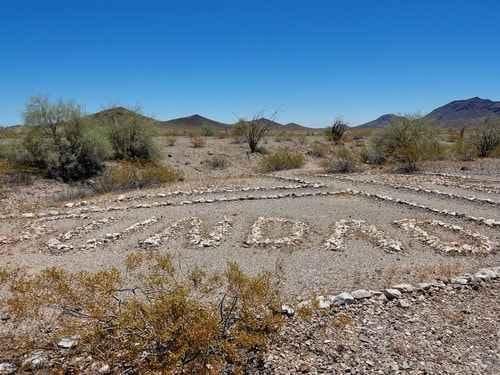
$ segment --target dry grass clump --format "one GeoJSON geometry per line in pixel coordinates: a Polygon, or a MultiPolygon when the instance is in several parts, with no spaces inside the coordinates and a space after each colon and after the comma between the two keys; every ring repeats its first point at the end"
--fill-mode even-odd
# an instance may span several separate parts
{"type": "Polygon", "coordinates": [[[169,256],[133,253],[127,257],[124,272],[114,268],[102,271],[69,273],[61,269],[51,268],[34,275],[19,271],[0,270],[0,285],[7,295],[0,300],[0,309],[9,316],[13,329],[4,331],[0,351],[2,357],[9,357],[20,365],[24,355],[41,348],[55,359],[50,370],[56,373],[87,373],[95,362],[107,364],[112,373],[186,373],[211,374],[244,372],[250,353],[258,354],[264,350],[271,337],[278,332],[282,322],[280,311],[280,298],[268,273],[253,277],[245,275],[235,264],[229,264],[224,274],[208,276],[198,271],[186,279],[177,274],[169,256]],[[64,337],[74,337],[77,343],[71,350],[58,351],[57,344],[64,337]],[[90,361],[76,359],[91,357],[90,361]]]}
{"type": "Polygon", "coordinates": [[[217,155],[208,159],[203,163],[208,166],[209,169],[216,170],[220,170],[225,169],[229,166],[229,162],[227,158],[221,155],[217,155]]]}
{"type": "Polygon", "coordinates": [[[277,150],[277,151],[267,155],[262,158],[259,164],[259,169],[264,172],[278,171],[283,170],[299,168],[303,166],[305,162],[305,158],[303,154],[299,152],[293,151],[287,148],[281,148],[277,150]]]}
{"type": "Polygon", "coordinates": [[[192,135],[194,136],[191,136],[191,144],[193,148],[201,148],[205,146],[206,144],[206,142],[204,138],[200,136],[196,135],[192,135]]]}
{"type": "Polygon", "coordinates": [[[356,164],[354,156],[350,150],[346,147],[342,146],[336,148],[333,153],[332,157],[322,161],[321,164],[322,167],[326,173],[350,173],[356,171],[356,164]]]}
{"type": "Polygon", "coordinates": [[[324,158],[328,156],[331,150],[330,145],[324,143],[319,141],[314,141],[310,146],[308,152],[308,154],[314,157],[319,158],[324,158]]]}
{"type": "Polygon", "coordinates": [[[170,166],[152,162],[121,162],[113,166],[108,167],[102,175],[96,179],[96,183],[94,188],[96,192],[101,193],[149,187],[179,181],[182,177],[181,173],[177,170],[170,166]]]}
{"type": "Polygon", "coordinates": [[[167,146],[171,147],[175,146],[177,140],[175,136],[170,136],[166,138],[166,142],[167,146]]]}
{"type": "Polygon", "coordinates": [[[34,171],[22,165],[12,162],[5,160],[0,159],[0,183],[7,185],[30,185],[34,182],[35,176],[34,171]]]}

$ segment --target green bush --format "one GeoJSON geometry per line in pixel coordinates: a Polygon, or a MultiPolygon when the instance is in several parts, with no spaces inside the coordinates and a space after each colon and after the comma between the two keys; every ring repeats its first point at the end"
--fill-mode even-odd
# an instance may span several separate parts
{"type": "Polygon", "coordinates": [[[214,129],[208,126],[204,125],[200,128],[201,135],[205,137],[211,137],[215,135],[215,133],[214,129]]]}
{"type": "Polygon", "coordinates": [[[500,144],[500,125],[486,122],[475,130],[472,136],[472,142],[475,146],[477,150],[479,157],[485,157],[490,156],[493,152],[500,144]]]}
{"type": "Polygon", "coordinates": [[[350,173],[355,171],[355,159],[351,151],[347,147],[343,146],[338,146],[334,151],[333,156],[327,159],[322,161],[321,165],[326,173],[350,173]]]}
{"type": "Polygon", "coordinates": [[[107,125],[109,133],[109,138],[113,152],[113,158],[116,160],[140,160],[149,161],[158,159],[159,155],[159,151],[154,139],[155,132],[152,124],[145,120],[141,116],[125,116],[112,118],[107,125]]]}
{"type": "Polygon", "coordinates": [[[51,178],[56,178],[65,181],[75,181],[91,177],[101,172],[104,168],[104,160],[109,154],[109,144],[101,130],[93,124],[81,117],[80,107],[70,102],[64,102],[50,103],[47,98],[35,97],[28,102],[24,120],[29,128],[20,142],[18,151],[10,156],[14,161],[35,167],[43,171],[51,178]]]}
{"type": "Polygon", "coordinates": [[[367,145],[363,146],[363,147],[360,152],[360,157],[362,162],[368,164],[376,165],[380,165],[384,164],[385,161],[385,157],[383,152],[384,151],[379,148],[373,146],[372,144],[368,143],[367,145]]]}
{"type": "Polygon", "coordinates": [[[399,118],[395,120],[387,127],[371,139],[371,141],[376,152],[384,155],[384,157],[392,160],[400,164],[401,171],[412,172],[417,170],[417,163],[422,160],[428,159],[436,151],[436,144],[440,140],[435,130],[431,125],[421,118],[414,117],[412,118],[399,118]]]}
{"type": "Polygon", "coordinates": [[[279,150],[273,153],[267,155],[262,158],[259,164],[259,169],[264,172],[278,171],[283,170],[299,168],[303,166],[305,162],[305,159],[303,154],[299,152],[292,151],[287,148],[280,148],[279,150]]]}

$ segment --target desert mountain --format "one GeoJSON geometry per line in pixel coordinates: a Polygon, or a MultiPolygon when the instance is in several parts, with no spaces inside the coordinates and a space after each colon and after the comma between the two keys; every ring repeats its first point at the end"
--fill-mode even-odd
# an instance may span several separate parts
{"type": "MultiPolygon", "coordinates": [[[[161,127],[172,129],[193,130],[205,127],[211,128],[215,130],[222,130],[230,128],[231,124],[224,123],[204,117],[198,114],[164,121],[159,120],[139,114],[122,107],[115,107],[110,109],[104,110],[91,115],[90,117],[101,120],[109,120],[112,118],[116,118],[119,122],[120,118],[132,117],[136,117],[140,120],[144,120],[161,127]]],[[[295,131],[312,129],[296,123],[289,123],[285,125],[266,118],[259,119],[264,122],[274,130],[288,130],[295,131]]]]}
{"type": "Polygon", "coordinates": [[[358,126],[358,128],[383,128],[390,124],[392,121],[402,117],[394,114],[385,114],[374,120],[358,126]]]}
{"type": "Polygon", "coordinates": [[[178,118],[166,121],[159,122],[161,126],[165,126],[170,128],[183,129],[198,129],[202,127],[206,127],[214,129],[222,130],[227,128],[231,125],[224,123],[222,123],[196,114],[191,116],[178,118]]]}
{"type": "Polygon", "coordinates": [[[473,126],[482,123],[484,120],[489,119],[496,121],[500,121],[500,102],[497,102],[486,99],[482,99],[478,97],[468,99],[453,101],[430,112],[425,118],[431,120],[442,127],[460,128],[466,126],[473,126]]]}
{"type": "MultiPolygon", "coordinates": [[[[425,116],[424,118],[431,121],[437,126],[447,128],[459,128],[479,125],[486,120],[500,121],[500,102],[476,97],[468,99],[453,101],[443,106],[437,108],[425,116]]],[[[363,128],[382,128],[386,126],[393,120],[399,117],[392,114],[386,114],[373,121],[357,126],[363,128]]]]}

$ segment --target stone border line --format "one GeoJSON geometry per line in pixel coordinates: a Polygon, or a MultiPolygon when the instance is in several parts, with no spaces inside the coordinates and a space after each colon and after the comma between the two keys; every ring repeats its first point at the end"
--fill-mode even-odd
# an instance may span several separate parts
{"type": "Polygon", "coordinates": [[[432,195],[437,195],[445,198],[463,200],[468,202],[486,204],[497,206],[500,206],[500,202],[487,198],[482,198],[471,196],[464,196],[452,193],[443,192],[443,191],[421,188],[408,185],[404,185],[385,182],[373,179],[365,180],[361,180],[350,177],[344,176],[337,176],[322,174],[315,177],[330,177],[340,181],[344,181],[349,182],[365,184],[373,184],[381,186],[385,186],[396,189],[401,190],[406,190],[414,192],[421,192],[432,195]]]}
{"type": "Polygon", "coordinates": [[[464,219],[473,222],[477,224],[484,225],[491,227],[496,227],[500,226],[500,221],[494,219],[481,217],[477,217],[462,213],[458,213],[454,211],[450,211],[443,209],[438,209],[413,202],[401,199],[383,195],[370,193],[365,192],[356,190],[348,189],[345,193],[354,195],[355,196],[362,196],[367,198],[390,202],[410,207],[417,208],[440,215],[447,216],[464,219]]]}
{"type": "MultiPolygon", "coordinates": [[[[267,191],[284,190],[305,189],[309,188],[314,189],[325,187],[327,186],[325,184],[315,183],[301,183],[293,185],[278,185],[266,187],[261,186],[249,187],[227,187],[208,189],[181,190],[163,193],[132,195],[128,196],[122,195],[111,201],[114,202],[131,201],[135,200],[157,198],[169,198],[179,196],[188,196],[210,194],[233,193],[244,192],[267,191]]],[[[68,203],[64,207],[74,207],[73,205],[69,206],[72,203],[68,203]]]]}
{"type": "MultiPolygon", "coordinates": [[[[334,306],[342,307],[354,303],[359,303],[375,299],[379,302],[384,302],[392,300],[398,300],[399,306],[405,308],[410,307],[410,301],[404,298],[404,295],[412,295],[418,293],[425,293],[426,291],[441,290],[448,288],[463,288],[467,286],[472,286],[483,283],[487,283],[500,278],[500,266],[488,268],[483,268],[473,274],[468,273],[449,279],[439,281],[435,280],[428,282],[422,282],[414,284],[406,283],[398,284],[382,290],[375,290],[359,289],[348,292],[343,292],[336,295],[318,296],[313,299],[304,301],[297,304],[295,308],[311,308],[328,309],[334,306]]],[[[283,304],[281,310],[282,314],[292,318],[295,314],[295,310],[292,304],[283,304]]]]}
{"type": "MultiPolygon", "coordinates": [[[[424,172],[416,175],[425,176],[435,176],[439,177],[460,179],[474,183],[471,185],[463,185],[459,183],[455,183],[440,181],[439,184],[446,186],[451,186],[486,193],[500,194],[500,188],[481,182],[481,180],[471,176],[455,174],[444,173],[432,172],[424,172]]],[[[497,179],[496,181],[490,181],[488,182],[500,183],[497,179]]]]}
{"type": "Polygon", "coordinates": [[[173,202],[169,201],[163,202],[156,202],[123,206],[98,207],[94,206],[79,208],[77,213],[61,214],[54,212],[60,215],[48,216],[44,213],[40,214],[28,213],[22,214],[20,218],[44,218],[49,221],[71,218],[78,218],[87,217],[91,213],[99,213],[117,211],[123,211],[135,209],[143,209],[164,207],[171,206],[178,206],[211,203],[258,200],[268,200],[290,198],[300,198],[324,196],[339,196],[343,195],[358,196],[394,203],[420,209],[437,214],[458,218],[462,218],[469,221],[491,227],[495,227],[500,226],[500,221],[491,218],[477,217],[462,213],[442,209],[438,209],[401,199],[388,196],[350,189],[336,191],[317,191],[298,193],[294,192],[290,193],[256,196],[251,195],[243,196],[226,197],[210,199],[201,198],[196,200],[189,201],[173,202]]]}

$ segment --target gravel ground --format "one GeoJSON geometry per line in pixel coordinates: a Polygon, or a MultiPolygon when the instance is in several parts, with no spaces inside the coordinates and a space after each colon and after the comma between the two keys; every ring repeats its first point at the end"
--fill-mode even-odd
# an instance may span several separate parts
{"type": "MultiPolygon", "coordinates": [[[[165,242],[153,250],[171,254],[184,271],[198,265],[209,271],[219,272],[225,269],[227,262],[236,260],[245,272],[255,273],[261,271],[278,272],[284,281],[283,290],[287,296],[302,299],[314,294],[330,293],[367,286],[384,287],[396,281],[422,281],[429,277],[454,274],[500,263],[499,252],[484,256],[454,256],[444,255],[415,240],[412,236],[393,225],[394,221],[406,218],[443,220],[489,237],[493,241],[500,242],[499,230],[469,222],[391,203],[350,196],[321,196],[311,197],[208,203],[193,205],[140,208],[91,214],[88,219],[68,219],[46,222],[44,232],[36,238],[17,243],[0,245],[4,263],[15,266],[20,265],[36,270],[56,265],[74,271],[83,269],[93,270],[120,265],[129,252],[134,250],[147,251],[139,246],[140,242],[162,231],[182,218],[197,217],[203,221],[205,232],[210,232],[225,216],[231,220],[233,226],[216,246],[201,248],[188,242],[183,235],[165,242]],[[304,222],[308,225],[304,238],[293,245],[259,247],[245,245],[251,226],[260,217],[283,217],[290,220],[304,222]],[[342,219],[360,219],[375,225],[389,238],[401,241],[403,252],[390,253],[355,234],[346,239],[344,251],[333,251],[325,249],[324,242],[334,231],[333,224],[342,219]],[[74,248],[59,255],[50,254],[47,247],[48,241],[68,231],[96,220],[115,218],[65,242],[74,248]],[[122,232],[133,224],[154,218],[158,221],[93,249],[78,249],[89,241],[122,232]]],[[[456,210],[498,219],[498,208],[376,186],[362,186],[326,179],[319,179],[330,184],[328,188],[294,189],[298,192],[334,190],[354,188],[383,193],[436,207],[456,210]]],[[[30,236],[33,232],[27,224],[29,219],[2,221],[0,236],[15,237],[23,231],[30,236]]],[[[280,191],[203,194],[205,199],[233,196],[260,196],[280,193],[280,191]]],[[[136,201],[115,202],[118,195],[105,196],[99,204],[101,207],[135,205],[136,201]]],[[[247,185],[267,187],[286,184],[286,182],[264,178],[247,185]]],[[[439,236],[450,241],[457,240],[452,234],[440,230],[439,236]]],[[[182,196],[169,199],[174,202],[197,198],[197,196],[182,196]]],[[[149,199],[138,202],[166,201],[166,198],[149,199]]],[[[273,232],[286,234],[285,228],[274,228],[273,232]]]]}
{"type": "Polygon", "coordinates": [[[496,374],[500,373],[500,281],[486,285],[461,288],[448,287],[444,289],[413,293],[404,300],[385,301],[373,299],[341,309],[336,307],[328,311],[314,313],[310,319],[290,318],[279,338],[271,347],[266,359],[254,372],[261,374],[293,374],[298,373],[317,374],[496,374]]]}

